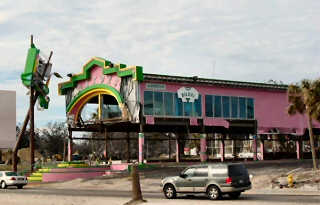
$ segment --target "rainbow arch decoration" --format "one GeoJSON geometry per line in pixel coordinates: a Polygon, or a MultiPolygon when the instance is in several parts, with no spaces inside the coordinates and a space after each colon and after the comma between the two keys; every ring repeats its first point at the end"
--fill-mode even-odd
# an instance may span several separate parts
{"type": "Polygon", "coordinates": [[[130,110],[128,108],[125,103],[126,96],[123,96],[120,91],[120,87],[123,86],[122,79],[124,77],[130,77],[131,81],[134,82],[143,81],[143,68],[140,66],[136,66],[128,67],[124,64],[114,64],[110,61],[99,57],[92,57],[83,67],[81,73],[75,74],[67,74],[70,78],[69,81],[59,83],[58,88],[59,95],[66,95],[66,113],[68,118],[68,122],[74,124],[78,121],[80,113],[85,104],[95,97],[98,97],[98,105],[99,103],[98,115],[101,116],[102,110],[102,101],[103,95],[108,95],[115,98],[122,114],[122,118],[121,121],[127,121],[131,120],[130,110]]]}

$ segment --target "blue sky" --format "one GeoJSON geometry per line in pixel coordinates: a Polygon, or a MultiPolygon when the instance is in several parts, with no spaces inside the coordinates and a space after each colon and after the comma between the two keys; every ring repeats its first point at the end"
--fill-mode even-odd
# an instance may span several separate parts
{"type": "Polygon", "coordinates": [[[31,0],[26,1],[18,0],[13,1],[4,0],[0,1],[0,90],[15,90],[17,94],[17,124],[22,122],[28,109],[30,97],[26,95],[27,90],[21,83],[20,75],[23,71],[25,63],[27,51],[30,45],[30,35],[34,34],[34,43],[47,55],[53,50],[53,71],[60,73],[65,79],[52,79],[50,86],[50,106],[48,110],[35,113],[36,126],[40,127],[51,121],[65,121],[65,103],[63,96],[58,96],[57,83],[67,80],[66,73],[79,73],[84,65],[91,57],[98,56],[116,63],[123,63],[129,66],[138,65],[143,66],[146,73],[153,73],[186,76],[192,76],[196,75],[200,77],[255,82],[265,82],[271,79],[288,83],[296,82],[304,78],[314,79],[319,77],[320,65],[320,0],[289,0],[285,1],[267,0],[227,0],[216,1],[208,0],[154,0],[126,1],[122,0],[98,1],[77,1],[57,0],[53,1],[31,0]]]}

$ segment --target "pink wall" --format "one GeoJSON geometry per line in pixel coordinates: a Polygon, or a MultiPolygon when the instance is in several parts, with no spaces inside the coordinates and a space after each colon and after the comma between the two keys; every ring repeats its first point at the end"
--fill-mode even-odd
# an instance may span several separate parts
{"type": "Polygon", "coordinates": [[[42,180],[43,178],[43,182],[59,181],[64,180],[71,180],[79,178],[88,178],[97,176],[101,176],[106,173],[103,171],[99,172],[83,172],[71,173],[73,172],[67,173],[43,173],[42,180]]]}
{"type": "Polygon", "coordinates": [[[120,164],[114,164],[110,165],[110,170],[127,170],[128,169],[128,165],[130,164],[126,163],[122,163],[120,164]]]}
{"type": "MultiPolygon", "coordinates": [[[[245,88],[227,87],[218,87],[210,85],[200,85],[177,83],[148,82],[145,81],[140,83],[140,100],[143,105],[144,97],[144,90],[146,90],[146,83],[166,84],[166,90],[162,90],[159,92],[175,92],[183,86],[188,87],[192,87],[196,89],[202,96],[202,117],[205,118],[205,113],[204,109],[205,103],[205,95],[222,95],[229,96],[246,97],[250,97],[254,98],[255,110],[255,117],[258,122],[258,129],[259,133],[267,132],[269,128],[295,128],[300,135],[307,127],[307,117],[298,114],[291,117],[286,115],[286,109],[289,105],[287,100],[285,91],[280,91],[256,89],[245,88]]],[[[320,124],[314,121],[314,127],[319,128],[320,124]]],[[[284,131],[287,129],[281,129],[284,131]]]]}
{"type": "Polygon", "coordinates": [[[90,78],[86,80],[79,81],[77,87],[78,89],[82,90],[87,87],[96,84],[105,84],[109,85],[113,87],[117,90],[120,91],[121,78],[117,76],[117,73],[115,73],[108,75],[103,75],[102,68],[96,65],[90,69],[90,78]]]}
{"type": "Polygon", "coordinates": [[[68,168],[52,168],[51,167],[50,172],[73,172],[90,171],[103,171],[110,170],[110,169],[109,165],[107,168],[107,166],[103,167],[102,166],[100,167],[93,167],[87,168],[89,167],[79,168],[72,167],[68,168]]]}

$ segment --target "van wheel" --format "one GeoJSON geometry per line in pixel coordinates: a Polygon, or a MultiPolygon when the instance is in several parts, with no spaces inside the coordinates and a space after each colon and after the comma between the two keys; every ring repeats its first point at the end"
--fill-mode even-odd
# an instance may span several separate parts
{"type": "Polygon", "coordinates": [[[241,192],[231,192],[233,193],[228,193],[228,194],[231,199],[235,199],[239,198],[239,197],[241,194],[241,192]]]}
{"type": "Polygon", "coordinates": [[[211,185],[207,190],[207,194],[209,198],[209,199],[213,200],[217,200],[221,198],[221,194],[222,195],[220,190],[217,186],[213,185],[211,185]]]}
{"type": "Polygon", "coordinates": [[[172,199],[176,198],[176,191],[173,185],[169,184],[165,186],[164,189],[164,194],[167,199],[172,199]]]}

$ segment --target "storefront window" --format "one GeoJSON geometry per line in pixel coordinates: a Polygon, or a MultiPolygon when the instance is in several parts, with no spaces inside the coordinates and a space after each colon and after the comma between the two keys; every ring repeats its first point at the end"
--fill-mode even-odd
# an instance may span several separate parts
{"type": "Polygon", "coordinates": [[[165,92],[164,95],[164,99],[165,105],[164,103],[165,109],[165,115],[172,115],[170,116],[174,115],[174,110],[173,97],[173,93],[165,92]]]}

